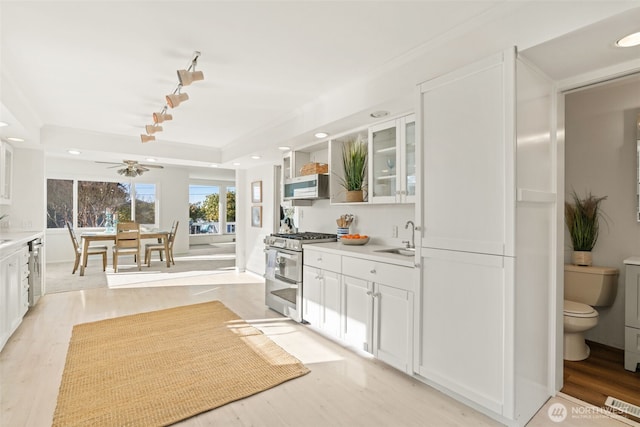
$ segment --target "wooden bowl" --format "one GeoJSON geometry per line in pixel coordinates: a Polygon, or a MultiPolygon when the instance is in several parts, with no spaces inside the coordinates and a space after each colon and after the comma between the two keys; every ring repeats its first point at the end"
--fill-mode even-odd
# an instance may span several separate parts
{"type": "Polygon", "coordinates": [[[366,238],[354,239],[348,239],[342,238],[341,237],[340,242],[345,245],[364,245],[369,242],[369,237],[364,237],[366,238]]]}

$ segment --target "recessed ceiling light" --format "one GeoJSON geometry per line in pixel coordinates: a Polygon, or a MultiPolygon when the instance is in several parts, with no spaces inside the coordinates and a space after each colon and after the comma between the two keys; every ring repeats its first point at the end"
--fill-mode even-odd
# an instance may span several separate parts
{"type": "Polygon", "coordinates": [[[0,127],[4,127],[8,126],[8,123],[0,121],[0,127]]]}
{"type": "Polygon", "coordinates": [[[242,164],[238,162],[237,162],[233,162],[232,165],[234,166],[238,166],[242,164]]]}
{"type": "Polygon", "coordinates": [[[291,147],[289,146],[279,146],[278,149],[282,151],[287,151],[291,150],[291,147]]]}
{"type": "Polygon", "coordinates": [[[252,154],[251,159],[257,160],[261,158],[261,156],[257,155],[253,155],[252,154]]]}
{"type": "Polygon", "coordinates": [[[317,138],[324,138],[328,136],[329,134],[325,132],[318,132],[313,135],[317,138]]]}
{"type": "Polygon", "coordinates": [[[24,139],[15,137],[8,137],[7,140],[14,142],[24,142],[24,139]]]}
{"type": "Polygon", "coordinates": [[[68,150],[68,153],[73,155],[77,155],[81,154],[81,152],[77,150],[68,150]]]}
{"type": "Polygon", "coordinates": [[[379,110],[371,113],[370,116],[374,118],[381,118],[386,116],[389,115],[389,111],[379,110]]]}
{"type": "Polygon", "coordinates": [[[635,32],[637,33],[630,34],[620,39],[615,44],[619,47],[631,47],[635,46],[640,45],[640,32],[635,32]]]}
{"type": "Polygon", "coordinates": [[[220,167],[216,164],[210,164],[209,167],[213,168],[217,168],[220,167]]]}
{"type": "Polygon", "coordinates": [[[156,162],[156,159],[154,158],[147,158],[146,161],[151,162],[156,162]]]}

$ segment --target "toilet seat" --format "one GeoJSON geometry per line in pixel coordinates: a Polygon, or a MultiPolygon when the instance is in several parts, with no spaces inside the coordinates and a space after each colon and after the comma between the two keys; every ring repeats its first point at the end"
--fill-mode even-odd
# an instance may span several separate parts
{"type": "Polygon", "coordinates": [[[565,316],[580,318],[589,318],[598,317],[598,312],[592,307],[586,304],[576,302],[567,300],[564,300],[564,309],[563,311],[565,316]]]}

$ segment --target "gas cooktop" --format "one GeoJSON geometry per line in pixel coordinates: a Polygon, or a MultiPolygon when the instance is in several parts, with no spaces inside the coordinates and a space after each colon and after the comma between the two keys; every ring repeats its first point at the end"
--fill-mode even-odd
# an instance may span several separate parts
{"type": "Polygon", "coordinates": [[[311,232],[299,232],[297,233],[275,233],[265,238],[265,244],[272,247],[279,248],[283,248],[295,251],[302,251],[302,245],[305,244],[316,243],[333,242],[337,240],[337,235],[335,234],[311,232]]]}

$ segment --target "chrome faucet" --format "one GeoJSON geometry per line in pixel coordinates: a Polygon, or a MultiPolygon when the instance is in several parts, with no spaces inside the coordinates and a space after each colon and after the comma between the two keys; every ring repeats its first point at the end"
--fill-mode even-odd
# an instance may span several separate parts
{"type": "Polygon", "coordinates": [[[415,225],[413,221],[409,220],[405,225],[405,229],[409,229],[409,225],[411,225],[412,232],[410,244],[409,242],[406,243],[408,243],[407,247],[410,248],[415,248],[415,225]]]}

